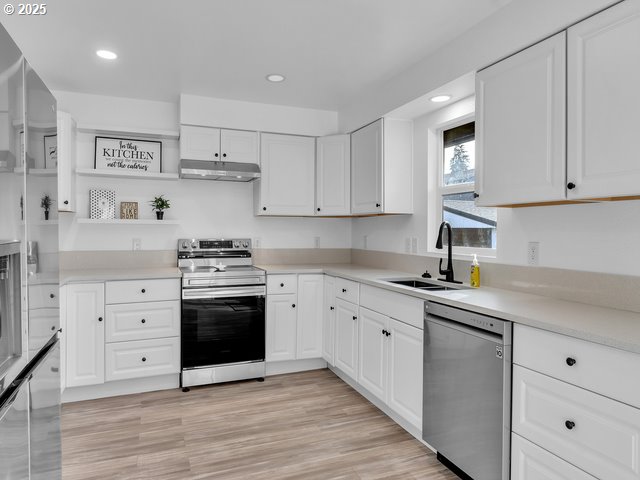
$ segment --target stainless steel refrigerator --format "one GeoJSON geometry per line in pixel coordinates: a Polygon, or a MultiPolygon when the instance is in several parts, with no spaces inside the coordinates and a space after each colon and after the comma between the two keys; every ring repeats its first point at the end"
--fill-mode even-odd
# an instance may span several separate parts
{"type": "Polygon", "coordinates": [[[59,306],[57,199],[57,142],[56,101],[45,85],[25,59],[4,28],[0,25],[0,480],[52,479],[61,479],[59,306]]]}

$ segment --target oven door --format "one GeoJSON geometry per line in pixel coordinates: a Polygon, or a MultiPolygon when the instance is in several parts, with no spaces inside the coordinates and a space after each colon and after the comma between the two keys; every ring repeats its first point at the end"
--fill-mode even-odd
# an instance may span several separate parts
{"type": "Polygon", "coordinates": [[[206,289],[184,289],[182,303],[181,337],[182,369],[187,369],[220,365],[261,361],[265,360],[265,297],[266,291],[264,286],[239,287],[206,289]]]}

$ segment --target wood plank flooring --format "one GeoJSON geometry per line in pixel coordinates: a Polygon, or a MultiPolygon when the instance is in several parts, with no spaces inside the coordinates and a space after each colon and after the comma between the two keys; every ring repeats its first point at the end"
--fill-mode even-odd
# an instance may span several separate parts
{"type": "Polygon", "coordinates": [[[65,404],[62,417],[63,439],[63,480],[130,479],[178,480],[197,479],[303,479],[307,480],[350,479],[408,479],[453,480],[458,478],[437,461],[435,455],[327,369],[269,377],[262,383],[251,381],[195,388],[185,394],[180,389],[65,404]]]}

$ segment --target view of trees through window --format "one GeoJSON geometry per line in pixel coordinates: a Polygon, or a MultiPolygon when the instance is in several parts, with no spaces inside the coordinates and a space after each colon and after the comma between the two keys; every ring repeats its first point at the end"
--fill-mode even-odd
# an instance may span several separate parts
{"type": "Polygon", "coordinates": [[[496,248],[497,213],[495,208],[483,207],[476,206],[473,193],[475,178],[475,123],[472,122],[443,131],[443,144],[442,185],[441,189],[442,201],[442,218],[451,224],[453,231],[453,246],[483,248],[496,248]]]}

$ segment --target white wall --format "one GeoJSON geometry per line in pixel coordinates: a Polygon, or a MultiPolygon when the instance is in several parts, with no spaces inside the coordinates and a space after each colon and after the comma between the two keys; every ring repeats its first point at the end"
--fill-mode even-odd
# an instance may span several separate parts
{"type": "MultiPolygon", "coordinates": [[[[160,181],[129,179],[111,179],[77,176],[77,216],[88,217],[89,190],[93,188],[115,189],[118,209],[120,201],[138,201],[140,218],[154,218],[148,202],[155,195],[163,194],[171,201],[172,207],[165,213],[165,219],[179,219],[180,225],[145,226],[77,224],[74,214],[60,214],[60,250],[131,250],[133,238],[141,238],[143,250],[174,249],[178,238],[215,236],[260,238],[262,248],[313,248],[316,236],[320,236],[320,247],[325,248],[350,248],[350,219],[314,219],[253,217],[253,189],[251,184],[194,180],[160,181]]],[[[79,125],[93,124],[147,129],[178,130],[178,106],[172,103],[116,98],[66,92],[55,92],[60,109],[70,112],[79,125]]],[[[77,153],[78,168],[92,168],[94,157],[94,135],[81,132],[78,136],[77,153]]],[[[165,171],[176,172],[179,158],[178,144],[177,140],[164,140],[163,145],[163,167],[165,171]]],[[[322,131],[329,124],[323,112],[316,123],[316,111],[310,111],[305,121],[298,117],[302,127],[312,131],[322,131]]],[[[249,118],[252,114],[246,101],[240,106],[249,118]]],[[[241,128],[233,118],[235,114],[230,111],[230,126],[241,128]]],[[[219,126],[226,126],[225,117],[218,115],[219,126]]],[[[270,126],[266,116],[261,124],[266,130],[270,126]]],[[[261,104],[256,108],[264,114],[266,106],[261,104]]],[[[276,130],[283,125],[277,121],[271,130],[276,130]]],[[[338,123],[334,114],[333,130],[338,123]]],[[[274,105],[274,111],[278,112],[281,108],[274,105]]]]}
{"type": "Polygon", "coordinates": [[[361,94],[339,112],[340,131],[352,131],[421,96],[469,72],[475,71],[532,44],[619,0],[512,0],[511,2],[448,44],[409,68],[382,82],[363,89],[361,94]]]}

